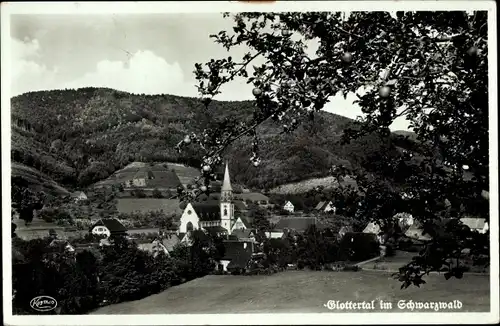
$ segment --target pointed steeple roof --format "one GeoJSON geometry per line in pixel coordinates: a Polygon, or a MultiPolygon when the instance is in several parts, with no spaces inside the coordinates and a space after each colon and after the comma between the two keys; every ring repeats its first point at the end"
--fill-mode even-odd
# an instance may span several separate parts
{"type": "Polygon", "coordinates": [[[223,184],[221,190],[222,191],[232,191],[231,183],[230,178],[228,164],[226,161],[225,173],[224,176],[223,184]]]}

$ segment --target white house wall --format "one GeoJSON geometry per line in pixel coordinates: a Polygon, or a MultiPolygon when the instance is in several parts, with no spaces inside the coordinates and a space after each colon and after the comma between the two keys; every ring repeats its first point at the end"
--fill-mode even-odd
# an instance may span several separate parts
{"type": "Polygon", "coordinates": [[[242,222],[241,218],[238,218],[234,224],[231,229],[231,233],[232,232],[235,230],[243,229],[247,229],[247,228],[243,222],[242,222]]]}
{"type": "Polygon", "coordinates": [[[92,230],[92,234],[97,235],[104,235],[108,237],[110,236],[110,231],[104,226],[95,226],[92,230]]]}
{"type": "Polygon", "coordinates": [[[200,228],[199,223],[199,218],[195,211],[193,207],[190,203],[188,203],[181,216],[179,230],[180,233],[187,233],[187,225],[190,221],[191,222],[193,226],[193,230],[199,229],[200,228]],[[190,214],[188,213],[191,212],[190,214]]]}
{"type": "Polygon", "coordinates": [[[273,231],[269,232],[266,232],[267,239],[268,238],[282,238],[284,233],[285,232],[279,231],[273,231]]]}

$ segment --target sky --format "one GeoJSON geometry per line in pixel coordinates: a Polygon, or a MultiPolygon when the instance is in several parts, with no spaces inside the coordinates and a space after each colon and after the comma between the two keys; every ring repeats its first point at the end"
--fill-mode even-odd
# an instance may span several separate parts
{"type": "MultiPolygon", "coordinates": [[[[246,48],[238,48],[229,52],[209,38],[209,34],[215,34],[222,30],[232,31],[232,20],[225,18],[219,13],[197,13],[181,14],[177,14],[61,15],[11,15],[11,95],[15,96],[29,91],[89,87],[107,87],[132,93],[159,94],[170,94],[194,97],[198,96],[193,72],[195,63],[204,63],[213,58],[222,58],[230,55],[235,58],[242,57],[246,48]]],[[[251,90],[252,86],[239,79],[221,88],[222,93],[215,98],[219,100],[249,100],[253,98],[251,90]]],[[[326,111],[353,118],[361,114],[360,108],[351,102],[357,98],[353,94],[346,99],[342,97],[333,97],[325,107],[326,111]]],[[[406,130],[408,123],[403,119],[399,119],[390,128],[394,130],[406,130]]],[[[313,46],[310,50],[312,56],[314,50],[313,46]]]]}

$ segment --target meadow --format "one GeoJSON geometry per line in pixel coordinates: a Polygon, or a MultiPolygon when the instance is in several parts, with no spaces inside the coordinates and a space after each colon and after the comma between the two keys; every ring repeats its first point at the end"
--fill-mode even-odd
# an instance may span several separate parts
{"type": "MultiPolygon", "coordinates": [[[[490,295],[489,276],[473,275],[465,275],[462,280],[452,279],[446,281],[442,275],[430,275],[424,279],[428,282],[419,288],[413,287],[404,290],[400,290],[400,283],[392,278],[390,273],[365,270],[358,272],[334,272],[288,271],[268,276],[224,276],[212,275],[194,280],[140,300],[102,307],[91,314],[144,314],[229,313],[319,313],[331,311],[323,306],[328,300],[379,301],[392,302],[393,307],[392,312],[404,312],[397,308],[397,300],[430,301],[447,301],[460,300],[463,305],[459,312],[486,312],[490,310],[490,295]]],[[[388,310],[382,310],[376,305],[375,312],[388,312],[388,310]]]]}

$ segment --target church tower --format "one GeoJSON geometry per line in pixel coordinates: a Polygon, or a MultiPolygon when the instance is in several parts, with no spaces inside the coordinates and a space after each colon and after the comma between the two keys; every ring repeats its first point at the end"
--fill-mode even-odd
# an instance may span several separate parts
{"type": "Polygon", "coordinates": [[[230,234],[232,225],[234,222],[234,212],[233,195],[233,191],[231,185],[230,177],[229,172],[228,163],[226,163],[225,170],[224,178],[221,190],[220,203],[221,227],[225,228],[230,234]]]}

